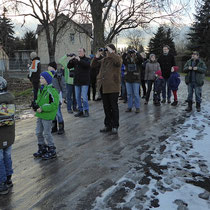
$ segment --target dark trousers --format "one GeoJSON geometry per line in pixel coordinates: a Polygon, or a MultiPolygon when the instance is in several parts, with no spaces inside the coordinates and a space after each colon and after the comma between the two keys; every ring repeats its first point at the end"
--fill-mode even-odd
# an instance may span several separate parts
{"type": "Polygon", "coordinates": [[[153,80],[149,80],[147,81],[147,85],[148,89],[147,87],[146,97],[146,101],[149,101],[150,95],[152,88],[152,86],[154,82],[153,80]]]}
{"type": "Polygon", "coordinates": [[[145,80],[141,80],[141,84],[143,91],[143,96],[146,96],[146,85],[145,80]]]}
{"type": "Polygon", "coordinates": [[[96,78],[92,79],[91,80],[88,91],[88,100],[90,100],[91,98],[91,89],[92,87],[92,92],[93,98],[92,99],[95,100],[96,92],[96,78]]]}
{"type": "Polygon", "coordinates": [[[32,83],[33,87],[34,101],[38,98],[37,97],[39,86],[39,82],[34,82],[32,83]]]}
{"type": "Polygon", "coordinates": [[[111,128],[118,128],[119,126],[119,116],[118,99],[119,93],[117,92],[118,93],[114,93],[102,94],[103,105],[104,109],[105,117],[104,123],[106,127],[111,128]]]}

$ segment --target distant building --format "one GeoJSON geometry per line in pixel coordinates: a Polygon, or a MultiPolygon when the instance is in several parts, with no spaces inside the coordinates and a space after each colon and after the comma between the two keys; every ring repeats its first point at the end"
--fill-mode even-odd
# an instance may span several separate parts
{"type": "Polygon", "coordinates": [[[9,58],[5,51],[3,49],[1,45],[0,46],[0,75],[3,75],[3,71],[4,73],[7,69],[8,71],[9,65],[9,58]]]}
{"type": "MultiPolygon", "coordinates": [[[[55,61],[58,62],[59,58],[60,58],[66,54],[73,53],[77,54],[79,48],[84,48],[86,51],[87,56],[91,53],[91,42],[92,28],[92,24],[79,24],[69,19],[68,23],[65,26],[59,33],[57,37],[57,40],[55,54],[55,61]]],[[[38,56],[40,57],[42,66],[43,64],[45,65],[49,63],[48,47],[47,44],[46,34],[42,25],[38,25],[36,32],[38,35],[38,56]]],[[[64,15],[61,15],[60,18],[68,18],[64,15]]]]}

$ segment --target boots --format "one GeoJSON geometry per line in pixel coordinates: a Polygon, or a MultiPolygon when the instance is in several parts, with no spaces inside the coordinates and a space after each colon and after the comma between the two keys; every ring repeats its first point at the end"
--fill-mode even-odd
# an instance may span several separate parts
{"type": "Polygon", "coordinates": [[[36,158],[39,158],[43,156],[47,151],[47,146],[46,145],[42,145],[38,144],[38,151],[32,155],[36,158]]]}
{"type": "Polygon", "coordinates": [[[47,152],[43,155],[42,156],[42,160],[47,160],[52,159],[57,157],[56,151],[56,147],[54,146],[47,146],[47,152]]]}
{"type": "Polygon", "coordinates": [[[59,129],[57,133],[58,135],[62,135],[65,131],[64,130],[64,122],[60,123],[59,124],[59,129]]]}
{"type": "Polygon", "coordinates": [[[7,182],[2,182],[4,183],[0,183],[0,195],[5,195],[9,193],[8,187],[6,183],[7,182]]]}
{"type": "Polygon", "coordinates": [[[89,117],[89,112],[90,111],[86,110],[85,109],[83,117],[89,117]]]}
{"type": "Polygon", "coordinates": [[[57,132],[57,120],[56,119],[52,121],[52,129],[51,133],[53,133],[57,132]]]}
{"type": "Polygon", "coordinates": [[[178,102],[179,101],[174,101],[174,102],[170,104],[173,106],[177,106],[178,102]]]}
{"type": "Polygon", "coordinates": [[[192,101],[188,101],[188,106],[185,110],[185,111],[190,112],[192,111],[192,101]]]}
{"type": "Polygon", "coordinates": [[[10,176],[7,176],[7,180],[6,183],[8,188],[14,187],[13,186],[13,184],[11,179],[12,175],[8,175],[10,176]]]}
{"type": "Polygon", "coordinates": [[[201,110],[200,103],[196,102],[196,106],[197,112],[200,112],[201,110]]]}

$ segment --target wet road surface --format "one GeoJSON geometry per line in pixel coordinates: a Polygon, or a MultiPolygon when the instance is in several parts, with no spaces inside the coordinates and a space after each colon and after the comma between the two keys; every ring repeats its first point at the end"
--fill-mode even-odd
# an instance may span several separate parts
{"type": "MultiPolygon", "coordinates": [[[[115,136],[107,134],[102,134],[98,131],[103,127],[104,112],[101,102],[90,102],[90,118],[75,118],[72,114],[68,114],[64,104],[63,112],[65,123],[65,135],[62,136],[54,135],[55,144],[57,148],[58,158],[54,160],[43,161],[34,159],[32,155],[37,149],[37,142],[35,134],[36,118],[32,118],[24,120],[18,121],[16,125],[16,141],[13,147],[12,156],[13,160],[14,172],[13,178],[14,186],[8,196],[0,196],[0,209],[78,209],[78,210],[91,209],[95,198],[100,195],[103,191],[111,186],[137,163],[144,160],[145,156],[155,150],[159,143],[163,141],[173,134],[175,125],[183,123],[189,115],[185,113],[186,104],[184,102],[187,96],[186,87],[183,81],[178,94],[179,104],[176,108],[168,104],[164,104],[159,107],[155,107],[152,103],[152,97],[148,105],[144,105],[144,100],[141,100],[141,111],[139,114],[131,113],[125,113],[127,105],[119,101],[120,115],[120,122],[119,135],[115,136]]],[[[208,101],[210,83],[207,82],[204,88],[203,98],[208,101]]]]}

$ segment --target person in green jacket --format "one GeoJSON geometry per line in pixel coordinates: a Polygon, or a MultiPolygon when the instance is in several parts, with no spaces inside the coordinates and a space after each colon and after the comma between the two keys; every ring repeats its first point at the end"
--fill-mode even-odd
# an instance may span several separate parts
{"type": "Polygon", "coordinates": [[[66,92],[67,105],[67,109],[68,113],[74,114],[73,113],[73,111],[77,111],[77,105],[75,95],[74,78],[74,68],[70,69],[69,70],[67,66],[68,62],[67,60],[66,60],[69,55],[65,55],[59,59],[59,62],[62,66],[64,70],[64,75],[66,84],[66,88],[67,94],[66,92]],[[73,99],[72,97],[73,94],[73,99]]]}
{"type": "Polygon", "coordinates": [[[207,69],[206,65],[205,64],[199,57],[199,53],[196,51],[194,51],[191,59],[187,61],[184,67],[184,72],[187,73],[186,78],[185,76],[185,81],[188,86],[188,97],[187,102],[188,100],[188,106],[186,110],[188,112],[192,111],[192,107],[193,95],[194,90],[195,90],[196,106],[197,111],[200,112],[201,110],[200,103],[201,105],[202,98],[201,100],[202,91],[202,87],[204,83],[205,73],[207,69]]]}
{"type": "Polygon", "coordinates": [[[40,75],[40,82],[41,86],[38,92],[38,96],[36,101],[35,102],[32,107],[36,112],[35,116],[38,118],[37,121],[36,133],[38,141],[38,150],[37,152],[33,154],[35,158],[43,158],[41,159],[46,160],[57,157],[56,156],[56,147],[55,147],[53,138],[51,132],[52,122],[55,118],[58,109],[59,101],[59,95],[56,89],[52,87],[52,77],[53,77],[52,73],[48,71],[49,72],[42,72],[40,75]],[[45,142],[46,139],[47,145],[45,142]]]}

